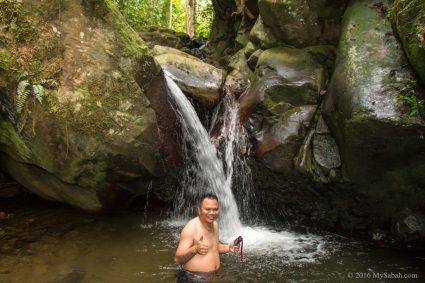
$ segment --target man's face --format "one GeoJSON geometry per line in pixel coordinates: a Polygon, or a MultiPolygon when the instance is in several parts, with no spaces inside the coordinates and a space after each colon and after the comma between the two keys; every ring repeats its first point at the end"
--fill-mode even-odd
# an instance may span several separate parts
{"type": "Polygon", "coordinates": [[[211,224],[218,218],[219,214],[219,205],[217,200],[213,199],[205,198],[202,203],[200,208],[199,206],[198,209],[198,214],[201,221],[204,222],[211,224]]]}

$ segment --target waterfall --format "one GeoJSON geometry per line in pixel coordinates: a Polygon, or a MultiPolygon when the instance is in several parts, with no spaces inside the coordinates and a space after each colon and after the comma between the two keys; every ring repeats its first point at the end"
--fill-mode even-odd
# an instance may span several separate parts
{"type": "Polygon", "coordinates": [[[213,192],[218,196],[220,205],[220,234],[225,238],[235,235],[242,227],[236,202],[231,189],[232,183],[235,135],[234,130],[236,123],[236,110],[226,116],[226,128],[229,129],[228,141],[225,146],[223,160],[219,159],[219,154],[210,140],[209,135],[199,119],[192,105],[174,81],[166,73],[165,77],[168,88],[169,96],[172,98],[175,105],[175,111],[180,121],[182,128],[183,142],[183,146],[186,159],[184,178],[182,184],[182,188],[175,201],[175,210],[179,215],[187,218],[196,211],[198,198],[203,194],[207,192],[213,192]]]}
{"type": "Polygon", "coordinates": [[[260,255],[269,260],[278,258],[284,262],[313,262],[317,259],[326,256],[327,252],[324,239],[313,234],[303,235],[287,231],[276,231],[260,226],[242,226],[239,216],[238,207],[232,192],[232,186],[237,189],[238,196],[241,201],[240,206],[242,213],[247,214],[249,219],[255,217],[256,210],[251,208],[256,200],[251,185],[250,172],[245,160],[238,153],[248,151],[244,129],[237,124],[237,117],[238,107],[232,94],[226,93],[221,103],[223,113],[215,115],[223,119],[218,142],[222,152],[218,152],[198,117],[192,105],[174,81],[166,74],[166,79],[169,95],[172,99],[174,110],[180,121],[182,128],[183,148],[186,160],[184,176],[181,189],[175,200],[175,215],[186,220],[195,215],[199,196],[207,192],[213,192],[218,196],[220,204],[220,238],[226,241],[232,240],[238,235],[242,235],[244,239],[244,247],[248,254],[260,255]]]}

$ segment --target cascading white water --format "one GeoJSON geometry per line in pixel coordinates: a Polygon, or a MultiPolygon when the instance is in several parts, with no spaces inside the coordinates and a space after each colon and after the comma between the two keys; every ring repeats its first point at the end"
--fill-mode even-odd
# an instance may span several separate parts
{"type": "MultiPolygon", "coordinates": [[[[254,255],[280,257],[283,262],[314,262],[317,258],[324,257],[327,253],[324,240],[320,237],[315,235],[301,235],[293,232],[285,231],[278,232],[261,226],[252,227],[242,226],[236,201],[232,191],[232,185],[242,191],[243,198],[242,209],[249,214],[248,207],[254,206],[249,200],[255,198],[250,187],[250,172],[245,161],[237,154],[246,150],[245,136],[242,132],[244,128],[237,126],[237,105],[232,94],[226,94],[222,102],[224,110],[222,117],[221,138],[225,140],[220,144],[224,147],[220,155],[210,140],[209,135],[203,126],[192,105],[174,81],[166,74],[166,80],[170,97],[172,97],[176,106],[174,110],[179,117],[181,123],[184,142],[183,146],[188,161],[181,191],[175,201],[176,213],[185,219],[179,219],[186,221],[189,216],[194,216],[197,198],[207,192],[213,192],[218,196],[220,204],[220,238],[225,241],[231,241],[238,235],[243,235],[246,251],[254,255]],[[244,174],[237,174],[238,184],[232,184],[234,177],[234,168],[238,170],[243,169],[244,174]]],[[[177,218],[167,224],[168,225],[181,227],[182,223],[177,218]]]]}
{"type": "MultiPolygon", "coordinates": [[[[183,212],[187,205],[192,206],[188,211],[192,210],[196,203],[188,203],[187,200],[191,196],[199,196],[207,192],[213,192],[219,197],[220,209],[221,213],[220,218],[221,234],[226,238],[238,232],[242,227],[236,202],[231,190],[231,184],[233,169],[231,165],[233,161],[233,154],[232,141],[226,150],[225,158],[226,164],[226,172],[223,168],[223,163],[218,157],[217,150],[211,142],[208,134],[198,117],[192,105],[174,81],[167,74],[165,75],[170,97],[172,97],[177,108],[175,110],[179,117],[182,127],[184,143],[190,148],[186,150],[187,159],[191,161],[187,166],[183,188],[180,195],[176,201],[178,211],[183,212]]],[[[235,124],[236,117],[234,112],[234,117],[229,122],[235,124]]]]}

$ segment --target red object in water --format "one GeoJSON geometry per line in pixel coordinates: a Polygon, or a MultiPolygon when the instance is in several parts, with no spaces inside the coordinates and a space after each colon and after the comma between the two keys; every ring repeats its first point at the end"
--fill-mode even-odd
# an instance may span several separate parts
{"type": "Polygon", "coordinates": [[[240,236],[234,240],[234,245],[239,245],[240,251],[240,256],[241,260],[239,261],[243,262],[243,238],[244,237],[240,236]]]}

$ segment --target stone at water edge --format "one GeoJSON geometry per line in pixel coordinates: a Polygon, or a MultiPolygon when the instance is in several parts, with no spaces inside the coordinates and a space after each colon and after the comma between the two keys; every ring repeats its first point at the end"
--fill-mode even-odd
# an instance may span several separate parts
{"type": "Polygon", "coordinates": [[[183,91],[191,96],[207,108],[211,108],[218,104],[220,97],[221,87],[224,81],[226,75],[224,71],[206,63],[195,57],[175,49],[159,46],[155,46],[153,52],[155,56],[155,60],[160,64],[164,71],[168,73],[183,91]]]}

